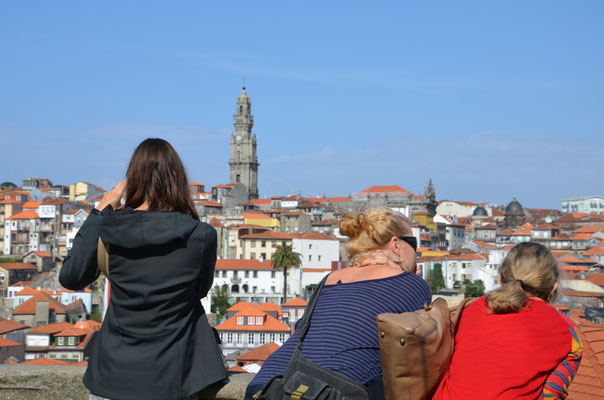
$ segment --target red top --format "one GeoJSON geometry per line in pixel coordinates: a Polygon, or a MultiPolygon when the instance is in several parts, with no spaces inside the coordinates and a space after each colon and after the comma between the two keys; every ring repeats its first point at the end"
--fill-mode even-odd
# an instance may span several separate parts
{"type": "Polygon", "coordinates": [[[455,339],[455,351],[449,369],[432,400],[457,399],[540,399],[546,380],[552,371],[560,365],[571,351],[573,336],[571,332],[572,322],[544,301],[531,297],[526,305],[519,313],[499,314],[490,313],[483,296],[467,308],[462,314],[458,332],[455,339]]]}

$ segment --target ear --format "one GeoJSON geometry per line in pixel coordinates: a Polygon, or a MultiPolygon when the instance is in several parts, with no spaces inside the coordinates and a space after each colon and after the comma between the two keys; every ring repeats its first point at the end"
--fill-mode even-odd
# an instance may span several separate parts
{"type": "Polygon", "coordinates": [[[497,281],[498,281],[501,286],[502,284],[502,278],[501,274],[498,274],[497,277],[497,281]]]}
{"type": "Polygon", "coordinates": [[[398,253],[399,249],[399,243],[397,238],[396,237],[392,237],[387,244],[387,249],[392,252],[397,253],[398,253]]]}
{"type": "Polygon", "coordinates": [[[550,300],[553,294],[556,290],[558,286],[558,282],[556,282],[553,287],[552,289],[548,295],[548,301],[550,300]]]}

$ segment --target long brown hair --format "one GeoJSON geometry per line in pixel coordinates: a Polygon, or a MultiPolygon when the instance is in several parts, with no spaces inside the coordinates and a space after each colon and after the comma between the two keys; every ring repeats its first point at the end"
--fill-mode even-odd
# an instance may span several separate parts
{"type": "Polygon", "coordinates": [[[199,219],[190,194],[186,172],[181,160],[174,148],[165,140],[157,138],[148,138],[139,144],[135,150],[130,161],[126,175],[127,180],[126,197],[125,207],[137,208],[147,201],[149,211],[174,211],[191,215],[194,219],[199,219]]]}
{"type": "Polygon", "coordinates": [[[558,279],[559,273],[557,263],[551,252],[543,245],[533,242],[523,242],[511,249],[499,269],[502,287],[486,295],[486,303],[493,313],[500,314],[511,313],[520,311],[527,301],[529,296],[536,296],[545,301],[549,301],[558,279]]]}

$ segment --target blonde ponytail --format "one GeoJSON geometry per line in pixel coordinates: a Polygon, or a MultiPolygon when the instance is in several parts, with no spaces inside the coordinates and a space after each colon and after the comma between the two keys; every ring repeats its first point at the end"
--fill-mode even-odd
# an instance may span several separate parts
{"type": "Polygon", "coordinates": [[[519,312],[528,300],[528,296],[534,296],[549,301],[559,275],[557,263],[550,251],[543,245],[533,242],[523,242],[513,248],[504,260],[499,270],[501,287],[487,294],[485,298],[487,305],[493,313],[499,314],[519,312]]]}

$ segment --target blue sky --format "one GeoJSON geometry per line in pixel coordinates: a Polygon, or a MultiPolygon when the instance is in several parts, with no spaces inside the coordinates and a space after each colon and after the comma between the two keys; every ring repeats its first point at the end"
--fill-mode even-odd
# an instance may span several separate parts
{"type": "Polygon", "coordinates": [[[262,196],[291,193],[348,195],[375,184],[396,184],[419,194],[431,177],[439,199],[508,203],[514,195],[528,207],[559,208],[561,198],[604,193],[604,48],[603,1],[410,2],[268,2],[129,1],[97,2],[0,2],[0,180],[18,182],[30,176],[47,177],[62,185],[85,179],[107,188],[123,177],[131,151],[146,137],[164,137],[178,149],[192,178],[209,186],[228,182],[228,152],[235,102],[245,76],[255,118],[260,166],[259,188],[262,196]]]}

